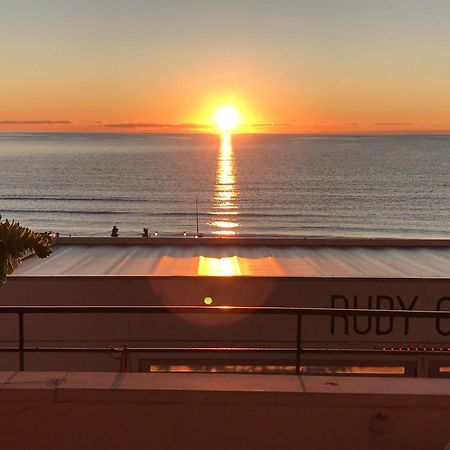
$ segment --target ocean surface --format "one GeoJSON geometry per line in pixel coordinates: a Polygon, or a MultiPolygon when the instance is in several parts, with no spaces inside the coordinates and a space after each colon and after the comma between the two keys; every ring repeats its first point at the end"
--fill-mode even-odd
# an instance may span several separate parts
{"type": "Polygon", "coordinates": [[[139,236],[145,226],[151,235],[172,236],[192,235],[196,233],[196,196],[198,200],[199,232],[208,235],[234,235],[450,238],[450,136],[440,135],[412,136],[229,135],[183,135],[128,133],[43,133],[1,132],[0,137],[0,215],[41,231],[49,230],[72,236],[109,236],[113,225],[119,226],[120,236],[139,236]]]}

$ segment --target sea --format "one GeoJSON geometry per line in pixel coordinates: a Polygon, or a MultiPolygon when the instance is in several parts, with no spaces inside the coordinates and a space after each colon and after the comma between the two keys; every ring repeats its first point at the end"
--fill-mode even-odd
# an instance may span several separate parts
{"type": "Polygon", "coordinates": [[[0,214],[39,231],[52,231],[63,236],[109,236],[113,226],[119,227],[119,236],[140,236],[146,227],[150,236],[260,236],[450,238],[450,135],[249,135],[107,133],[0,132],[0,214]]]}

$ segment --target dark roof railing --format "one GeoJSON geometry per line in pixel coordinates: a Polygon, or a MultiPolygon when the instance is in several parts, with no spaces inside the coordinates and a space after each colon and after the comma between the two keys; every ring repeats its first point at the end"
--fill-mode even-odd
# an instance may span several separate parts
{"type": "MultiPolygon", "coordinates": [[[[304,348],[302,344],[302,325],[303,317],[316,316],[339,317],[353,316],[380,317],[404,317],[414,319],[450,319],[450,311],[385,310],[321,308],[287,307],[212,306],[0,306],[0,314],[18,314],[18,347],[1,347],[0,352],[19,352],[19,370],[23,371],[25,364],[25,353],[48,352],[75,352],[98,353],[116,351],[126,355],[127,353],[148,352],[193,352],[258,353],[274,353],[295,354],[295,368],[296,374],[300,373],[301,360],[302,354],[375,355],[394,355],[398,354],[419,355],[436,354],[428,350],[391,351],[387,352],[377,349],[348,349],[304,348]],[[296,316],[296,347],[277,347],[273,348],[263,347],[131,347],[125,346],[117,348],[109,347],[25,347],[25,335],[24,316],[32,314],[87,314],[168,314],[172,313],[183,314],[248,314],[296,316]]],[[[439,354],[446,357],[450,356],[450,348],[440,349],[439,354]]]]}

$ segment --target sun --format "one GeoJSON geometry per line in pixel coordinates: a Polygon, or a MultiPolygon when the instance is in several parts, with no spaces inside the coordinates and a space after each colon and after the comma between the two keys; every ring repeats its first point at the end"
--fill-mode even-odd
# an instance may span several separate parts
{"type": "Polygon", "coordinates": [[[226,133],[230,132],[236,128],[240,121],[239,114],[234,106],[228,105],[229,106],[224,106],[217,110],[215,117],[215,122],[217,126],[221,132],[226,133]]]}

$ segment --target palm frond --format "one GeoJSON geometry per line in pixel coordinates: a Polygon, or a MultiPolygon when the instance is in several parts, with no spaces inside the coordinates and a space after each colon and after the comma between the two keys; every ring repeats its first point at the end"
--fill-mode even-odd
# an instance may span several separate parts
{"type": "Polygon", "coordinates": [[[51,246],[53,243],[53,237],[48,233],[38,233],[28,228],[20,226],[19,222],[11,221],[10,223],[7,219],[3,222],[0,222],[0,288],[6,281],[6,276],[12,274],[17,267],[21,259],[28,254],[34,252],[39,258],[45,258],[50,255],[52,251],[51,246]]]}

